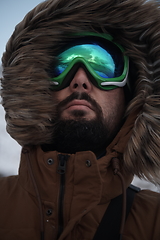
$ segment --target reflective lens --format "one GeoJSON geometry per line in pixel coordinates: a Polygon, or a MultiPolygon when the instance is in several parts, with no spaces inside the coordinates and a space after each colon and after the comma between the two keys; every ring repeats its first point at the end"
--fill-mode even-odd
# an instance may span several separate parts
{"type": "Polygon", "coordinates": [[[62,53],[58,56],[59,62],[58,66],[56,66],[55,71],[56,76],[59,76],[69,65],[71,61],[78,57],[79,58],[83,58],[89,63],[92,68],[100,77],[105,78],[111,78],[115,77],[115,64],[113,59],[111,55],[104,49],[100,46],[95,44],[96,45],[90,44],[83,44],[81,45],[73,46],[62,53]]]}
{"type": "Polygon", "coordinates": [[[111,35],[106,34],[90,33],[83,33],[81,34],[77,34],[75,39],[68,44],[65,48],[57,57],[57,62],[51,70],[50,74],[53,87],[53,90],[59,90],[69,86],[70,83],[79,67],[83,67],[85,70],[91,82],[97,87],[104,90],[109,90],[113,89],[117,87],[122,87],[126,85],[129,65],[128,57],[124,55],[124,50],[119,44],[115,43],[111,35]]]}

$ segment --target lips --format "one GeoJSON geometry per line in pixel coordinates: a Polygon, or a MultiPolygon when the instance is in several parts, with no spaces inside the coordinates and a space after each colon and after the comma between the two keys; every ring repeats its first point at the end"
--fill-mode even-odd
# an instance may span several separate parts
{"type": "Polygon", "coordinates": [[[76,99],[72,101],[67,104],[64,109],[69,109],[67,108],[76,107],[74,108],[78,107],[77,108],[83,107],[81,108],[85,107],[90,108],[92,111],[93,109],[92,105],[88,102],[89,101],[76,99]]]}

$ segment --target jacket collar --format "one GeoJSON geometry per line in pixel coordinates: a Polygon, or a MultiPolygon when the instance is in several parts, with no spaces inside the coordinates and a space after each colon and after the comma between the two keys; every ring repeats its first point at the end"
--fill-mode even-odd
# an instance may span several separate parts
{"type": "MultiPolygon", "coordinates": [[[[66,184],[72,188],[73,188],[78,197],[78,191],[83,191],[86,195],[86,199],[91,199],[98,204],[108,201],[122,193],[121,183],[118,176],[114,175],[110,161],[112,157],[119,156],[121,159],[121,154],[117,154],[116,152],[110,152],[101,158],[97,160],[93,152],[88,151],[86,152],[79,152],[75,154],[67,155],[69,156],[67,161],[66,170],[66,184]]],[[[23,148],[22,152],[21,161],[19,172],[19,179],[20,183],[23,187],[27,191],[36,197],[35,189],[34,188],[28,163],[30,161],[32,172],[38,188],[42,199],[46,201],[54,201],[53,191],[57,191],[60,176],[57,172],[59,161],[59,153],[55,151],[43,152],[40,146],[36,147],[27,147],[23,148]]],[[[131,174],[127,174],[122,170],[123,177],[125,178],[126,188],[132,180],[131,174]]]]}

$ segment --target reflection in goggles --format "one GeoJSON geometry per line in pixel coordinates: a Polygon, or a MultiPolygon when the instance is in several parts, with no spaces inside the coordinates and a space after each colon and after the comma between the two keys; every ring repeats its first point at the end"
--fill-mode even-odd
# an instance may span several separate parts
{"type": "Polygon", "coordinates": [[[74,59],[78,57],[83,58],[89,63],[92,68],[100,77],[107,78],[111,78],[115,77],[115,64],[113,59],[109,52],[108,53],[105,49],[98,45],[94,44],[84,44],[80,45],[74,46],[61,53],[58,57],[59,59],[59,63],[55,69],[55,73],[58,77],[68,66],[70,62],[74,59]]]}

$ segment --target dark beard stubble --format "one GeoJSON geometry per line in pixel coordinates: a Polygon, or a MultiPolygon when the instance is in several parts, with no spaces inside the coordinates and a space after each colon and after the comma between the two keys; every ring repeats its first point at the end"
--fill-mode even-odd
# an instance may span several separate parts
{"type": "Polygon", "coordinates": [[[89,150],[94,152],[97,155],[101,153],[113,139],[118,129],[110,130],[111,122],[104,120],[103,114],[101,108],[94,99],[91,98],[88,94],[84,93],[80,94],[80,93],[75,92],[61,102],[57,104],[57,115],[53,122],[54,126],[53,139],[52,143],[52,147],[59,152],[72,154],[81,151],[85,151],[89,150]],[[84,115],[85,115],[84,111],[76,110],[72,113],[76,120],[67,120],[61,119],[61,111],[64,106],[74,99],[83,99],[89,102],[94,108],[96,115],[95,119],[91,120],[85,120],[84,115]]]}

